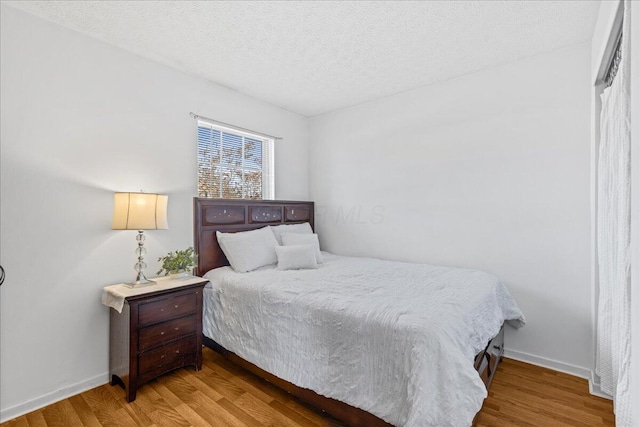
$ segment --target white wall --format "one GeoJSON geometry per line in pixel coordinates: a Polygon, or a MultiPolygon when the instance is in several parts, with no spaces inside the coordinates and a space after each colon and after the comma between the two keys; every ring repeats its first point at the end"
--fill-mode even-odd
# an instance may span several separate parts
{"type": "Polygon", "coordinates": [[[308,199],[308,122],[304,118],[195,77],[186,75],[80,34],[37,18],[3,4],[1,8],[1,87],[1,159],[0,168],[1,188],[0,260],[7,272],[7,279],[0,289],[0,419],[4,420],[31,409],[108,380],[108,309],[99,303],[102,286],[134,278],[135,232],[110,230],[114,191],[144,191],[169,194],[169,230],[147,231],[148,273],[156,273],[158,255],[192,244],[192,197],[196,195],[196,122],[187,115],[190,111],[243,127],[284,137],[276,146],[276,197],[283,199],[308,199]]]}
{"type": "Polygon", "coordinates": [[[313,119],[311,123],[310,164],[310,194],[318,206],[318,230],[323,248],[335,252],[481,269],[501,277],[527,316],[528,324],[519,331],[508,330],[506,340],[508,355],[588,377],[593,365],[591,312],[589,188],[590,162],[590,46],[586,44],[574,48],[553,52],[405,93],[313,119]]]}

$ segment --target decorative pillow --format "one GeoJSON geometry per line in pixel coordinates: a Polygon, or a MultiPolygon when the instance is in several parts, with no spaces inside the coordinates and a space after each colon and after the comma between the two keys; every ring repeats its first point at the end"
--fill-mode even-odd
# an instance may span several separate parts
{"type": "Polygon", "coordinates": [[[289,246],[276,246],[275,251],[277,255],[278,263],[278,269],[281,270],[316,269],[319,267],[316,261],[315,247],[312,245],[291,245],[289,246]]]}
{"type": "Polygon", "coordinates": [[[274,248],[278,243],[269,227],[264,227],[259,229],[244,232],[230,233],[226,233],[216,232],[217,239],[232,268],[238,272],[246,272],[251,271],[263,266],[275,264],[277,261],[276,253],[274,248]]]}
{"type": "Polygon", "coordinates": [[[313,234],[313,230],[308,222],[307,223],[297,224],[286,224],[275,226],[270,226],[270,227],[278,242],[281,246],[283,244],[281,236],[282,232],[283,233],[313,234]]]}
{"type": "Polygon", "coordinates": [[[288,233],[281,233],[282,241],[284,246],[299,245],[311,245],[314,247],[316,258],[317,263],[319,264],[323,263],[323,258],[320,249],[318,235],[316,234],[310,234],[288,233]]]}

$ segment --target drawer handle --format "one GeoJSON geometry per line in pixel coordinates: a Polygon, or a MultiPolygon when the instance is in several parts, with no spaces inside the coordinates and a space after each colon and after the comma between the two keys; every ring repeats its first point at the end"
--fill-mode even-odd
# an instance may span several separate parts
{"type": "Polygon", "coordinates": [[[176,350],[176,352],[174,353],[179,354],[180,352],[180,350],[176,350]]]}
{"type": "Polygon", "coordinates": [[[160,334],[160,335],[164,335],[165,333],[163,330],[160,334]]]}
{"type": "Polygon", "coordinates": [[[497,350],[500,350],[501,348],[501,346],[499,345],[494,345],[493,348],[497,350]]]}
{"type": "Polygon", "coordinates": [[[180,306],[177,305],[175,305],[174,308],[176,309],[180,306]]]}
{"type": "Polygon", "coordinates": [[[164,353],[163,355],[161,355],[160,359],[161,357],[161,359],[165,358],[165,357],[164,353]]]}
{"type": "Polygon", "coordinates": [[[175,327],[174,330],[177,331],[181,328],[178,327],[175,327]]]}

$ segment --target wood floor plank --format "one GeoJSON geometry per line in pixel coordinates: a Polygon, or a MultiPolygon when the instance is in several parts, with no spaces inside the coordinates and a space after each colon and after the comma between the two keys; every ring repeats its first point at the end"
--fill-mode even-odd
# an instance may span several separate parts
{"type": "Polygon", "coordinates": [[[65,427],[82,426],[82,422],[68,399],[66,399],[43,408],[43,415],[48,427],[65,427]]]}
{"type": "Polygon", "coordinates": [[[177,397],[183,401],[187,402],[190,400],[190,396],[198,390],[198,388],[189,383],[182,375],[178,375],[177,376],[178,372],[173,372],[173,373],[166,375],[162,377],[162,381],[171,392],[177,397]]]}
{"type": "Polygon", "coordinates": [[[113,395],[107,387],[112,387],[110,386],[101,386],[82,393],[81,395],[87,404],[94,412],[101,411],[116,411],[122,408],[123,404],[113,395]]]}
{"type": "Polygon", "coordinates": [[[125,427],[152,427],[145,424],[137,424],[136,420],[133,419],[128,411],[124,407],[115,411],[101,410],[95,411],[96,416],[104,427],[116,427],[120,426],[125,427]]]}
{"type": "Polygon", "coordinates": [[[479,413],[478,418],[474,427],[503,427],[507,426],[528,427],[542,427],[543,425],[537,423],[533,424],[500,412],[499,409],[488,408],[484,409],[479,413]]]}
{"type": "MultiPolygon", "coordinates": [[[[145,387],[138,390],[137,396],[142,396],[148,400],[149,401],[155,401],[161,398],[161,395],[158,394],[153,387],[145,387]]],[[[172,375],[181,376],[183,372],[184,371],[177,371],[169,374],[167,375],[172,375]]],[[[151,383],[152,383],[158,380],[152,380],[151,383]]]]}
{"type": "Polygon", "coordinates": [[[16,418],[5,423],[8,427],[30,427],[26,417],[25,416],[21,416],[21,417],[16,418]]]}
{"type": "Polygon", "coordinates": [[[189,423],[183,418],[151,387],[145,388],[146,393],[138,393],[137,399],[126,407],[134,410],[130,411],[130,415],[133,411],[133,418],[138,418],[146,425],[170,426],[173,425],[186,427],[189,423]]]}
{"type": "Polygon", "coordinates": [[[278,400],[274,400],[269,405],[273,407],[277,411],[285,415],[302,426],[319,427],[340,427],[344,425],[335,421],[329,420],[317,414],[310,410],[306,411],[300,411],[300,405],[295,405],[296,409],[292,409],[278,400]]]}
{"type": "Polygon", "coordinates": [[[257,398],[247,393],[245,393],[234,401],[235,405],[242,408],[253,417],[261,422],[262,426],[277,427],[301,427],[298,423],[292,420],[282,413],[278,412],[271,406],[263,402],[257,398]]]}
{"type": "Polygon", "coordinates": [[[162,381],[154,381],[148,385],[148,386],[153,388],[167,403],[173,407],[177,407],[185,403],[180,399],[168,389],[162,381]]]}
{"type": "Polygon", "coordinates": [[[190,405],[201,417],[211,424],[216,426],[243,427],[247,427],[247,425],[232,414],[227,411],[216,402],[211,400],[203,393],[198,391],[193,393],[190,405]]]}
{"type": "Polygon", "coordinates": [[[115,396],[112,390],[113,386],[105,385],[86,391],[80,395],[85,402],[92,411],[102,426],[109,427],[123,425],[132,426],[136,425],[135,421],[128,415],[123,405],[115,396]]]}
{"type": "MultiPolygon", "coordinates": [[[[121,427],[156,427],[179,426],[214,427],[337,427],[345,425],[323,413],[306,406],[290,395],[262,379],[234,365],[206,347],[203,351],[204,368],[197,372],[191,368],[180,369],[150,382],[139,389],[136,401],[126,403],[124,390],[119,386],[104,385],[1,424],[0,427],[52,427],[56,426],[121,427]]],[[[612,401],[589,395],[587,380],[505,358],[496,372],[489,395],[476,419],[476,427],[576,427],[580,426],[599,427],[615,427],[612,401]]]]}
{"type": "Polygon", "coordinates": [[[228,380],[246,392],[256,397],[265,403],[269,404],[275,400],[273,396],[257,387],[252,384],[252,379],[247,380],[247,377],[234,376],[228,380]]]}
{"type": "Polygon", "coordinates": [[[212,424],[208,422],[204,419],[188,405],[183,403],[175,407],[176,411],[182,415],[182,417],[190,422],[192,426],[197,427],[206,427],[217,426],[217,424],[212,424]]]}
{"type": "Polygon", "coordinates": [[[243,394],[245,394],[245,390],[230,381],[226,378],[220,375],[219,373],[214,371],[211,375],[201,378],[202,382],[215,391],[224,397],[231,401],[233,401],[243,394]]]}
{"type": "MultiPolygon", "coordinates": [[[[151,394],[147,393],[138,393],[135,401],[127,404],[124,396],[118,401],[122,402],[123,407],[136,424],[140,426],[151,426],[155,424],[155,422],[149,415],[150,408],[152,404],[150,398],[151,394]]],[[[143,391],[148,391],[146,387],[143,391]]]]}
{"type": "Polygon", "coordinates": [[[47,427],[46,420],[45,420],[43,415],[42,414],[42,410],[37,410],[26,415],[26,417],[29,427],[47,427]]]}
{"type": "Polygon", "coordinates": [[[149,413],[149,418],[155,421],[155,424],[160,427],[189,427],[191,423],[181,416],[182,415],[173,408],[169,407],[162,399],[154,402],[154,406],[156,409],[149,413]]]}
{"type": "Polygon", "coordinates": [[[211,369],[214,370],[224,377],[229,378],[233,376],[239,376],[244,375],[247,371],[225,358],[221,355],[212,351],[213,355],[212,355],[211,359],[214,363],[207,366],[211,369]]]}
{"type": "Polygon", "coordinates": [[[292,396],[288,393],[278,388],[264,379],[258,378],[253,374],[247,371],[242,370],[239,374],[230,379],[233,383],[237,384],[249,393],[272,406],[276,407],[282,412],[290,414],[289,418],[296,419],[301,419],[300,423],[304,425],[327,427],[339,427],[345,425],[329,417],[317,410],[309,407],[292,396]]]}
{"type": "Polygon", "coordinates": [[[603,402],[599,402],[590,395],[585,394],[587,385],[584,388],[572,390],[561,389],[556,387],[551,388],[547,387],[543,389],[538,385],[543,381],[535,381],[527,380],[518,375],[513,374],[504,377],[496,383],[531,394],[541,396],[546,396],[565,401],[569,400],[584,406],[589,403],[594,407],[597,403],[601,403],[601,409],[607,406],[606,399],[599,399],[603,402]],[[549,392],[553,392],[552,396],[549,396],[549,392]]]}
{"type": "Polygon", "coordinates": [[[250,415],[247,412],[225,398],[224,398],[216,402],[228,412],[248,426],[256,427],[260,427],[264,425],[264,424],[260,422],[250,415]]]}
{"type": "Polygon", "coordinates": [[[86,402],[81,395],[76,395],[69,398],[69,402],[70,402],[81,421],[84,426],[91,427],[102,427],[102,425],[99,421],[94,413],[86,402]]]}
{"type": "Polygon", "coordinates": [[[504,384],[496,383],[494,392],[508,395],[508,401],[513,405],[522,405],[522,402],[526,402],[527,408],[534,410],[539,413],[543,413],[568,423],[572,423],[577,426],[592,426],[602,422],[602,417],[591,414],[578,404],[577,406],[570,405],[564,400],[558,400],[551,395],[546,396],[523,392],[515,388],[502,385],[504,384]]]}
{"type": "Polygon", "coordinates": [[[263,379],[260,379],[260,381],[255,381],[256,376],[249,372],[245,372],[242,376],[243,380],[251,382],[253,386],[265,393],[271,395],[275,400],[279,400],[283,403],[292,402],[292,396],[285,391],[274,386],[274,385],[263,379]]]}
{"type": "Polygon", "coordinates": [[[184,379],[188,382],[194,387],[206,394],[208,397],[214,401],[218,401],[224,398],[225,394],[218,392],[215,387],[208,386],[213,380],[215,383],[215,379],[212,380],[209,375],[205,376],[185,375],[184,379]]]}
{"type": "Polygon", "coordinates": [[[504,359],[495,375],[489,394],[478,417],[476,427],[486,427],[492,425],[505,426],[510,424],[540,426],[589,426],[614,427],[614,420],[611,401],[590,395],[588,391],[588,382],[583,379],[510,359],[504,359]],[[502,420],[504,424],[497,423],[502,420]]]}
{"type": "Polygon", "coordinates": [[[118,386],[111,386],[108,384],[103,385],[103,387],[107,387],[106,388],[116,401],[125,401],[126,403],[125,397],[126,399],[126,393],[124,389],[122,387],[118,386]]]}
{"type": "Polygon", "coordinates": [[[109,427],[123,426],[126,427],[141,426],[148,427],[148,424],[139,424],[130,414],[125,406],[126,402],[124,398],[118,399],[112,389],[115,386],[104,385],[85,392],[80,395],[91,409],[102,426],[109,427]]]}
{"type": "MultiPolygon", "coordinates": [[[[270,405],[276,407],[281,408],[282,412],[290,413],[289,410],[294,412],[298,415],[293,415],[289,418],[295,419],[301,416],[305,420],[310,421],[307,425],[311,426],[315,425],[323,427],[339,427],[345,425],[316,409],[311,408],[286,392],[278,388],[264,379],[258,378],[253,374],[247,371],[243,371],[237,376],[231,379],[235,384],[241,381],[245,384],[250,384],[254,390],[258,390],[260,394],[256,396],[267,403],[267,399],[261,399],[262,395],[269,396],[271,400],[270,405]],[[238,378],[237,382],[234,378],[238,378]]],[[[248,393],[254,394],[253,390],[247,390],[248,393]]]]}

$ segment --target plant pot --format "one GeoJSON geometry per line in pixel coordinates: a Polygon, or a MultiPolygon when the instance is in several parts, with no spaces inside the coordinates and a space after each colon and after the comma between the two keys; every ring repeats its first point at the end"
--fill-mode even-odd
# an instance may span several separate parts
{"type": "Polygon", "coordinates": [[[177,271],[170,271],[169,274],[170,278],[173,279],[178,279],[183,278],[189,276],[189,274],[184,270],[181,270],[177,271]]]}

